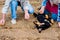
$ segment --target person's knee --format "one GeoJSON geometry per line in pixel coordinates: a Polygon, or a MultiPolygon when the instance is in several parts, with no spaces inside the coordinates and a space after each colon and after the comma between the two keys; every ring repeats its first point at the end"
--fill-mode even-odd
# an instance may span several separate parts
{"type": "Polygon", "coordinates": [[[28,10],[29,14],[33,14],[34,13],[34,9],[30,3],[28,6],[28,10]]]}
{"type": "Polygon", "coordinates": [[[13,4],[17,5],[18,4],[16,0],[12,0],[11,4],[12,4],[15,5],[13,4]]]}
{"type": "Polygon", "coordinates": [[[17,6],[18,4],[16,0],[12,0],[10,4],[11,8],[12,9],[17,10],[17,6]]]}
{"type": "Polygon", "coordinates": [[[57,15],[56,14],[52,14],[51,17],[53,20],[57,21],[57,15]]]}
{"type": "Polygon", "coordinates": [[[28,14],[33,14],[34,13],[34,9],[32,9],[28,11],[30,13],[28,14]]]}

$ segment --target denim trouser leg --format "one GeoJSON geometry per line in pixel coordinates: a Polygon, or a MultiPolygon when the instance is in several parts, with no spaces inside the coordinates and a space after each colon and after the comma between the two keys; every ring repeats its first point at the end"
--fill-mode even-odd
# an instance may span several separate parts
{"type": "Polygon", "coordinates": [[[33,14],[34,13],[34,9],[33,9],[32,5],[28,5],[29,8],[28,11],[29,14],[33,14]]]}
{"type": "MultiPolygon", "coordinates": [[[[56,21],[57,21],[57,14],[53,13],[51,13],[51,18],[56,21]]],[[[46,10],[43,12],[46,13],[46,14],[51,12],[48,11],[46,10]]]]}
{"type": "Polygon", "coordinates": [[[57,14],[53,13],[52,12],[51,18],[56,21],[57,21],[57,14]]]}
{"type": "Polygon", "coordinates": [[[60,2],[58,5],[58,14],[57,21],[60,22],[60,2]]]}
{"type": "Polygon", "coordinates": [[[17,16],[16,15],[17,5],[17,1],[16,0],[12,0],[11,5],[10,3],[11,9],[11,13],[12,19],[16,19],[17,16]]]}
{"type": "MultiPolygon", "coordinates": [[[[26,5],[30,8],[28,8],[28,12],[29,14],[33,14],[34,12],[34,8],[30,5],[32,4],[26,5]]],[[[23,11],[24,11],[24,7],[21,7],[23,11]]]]}

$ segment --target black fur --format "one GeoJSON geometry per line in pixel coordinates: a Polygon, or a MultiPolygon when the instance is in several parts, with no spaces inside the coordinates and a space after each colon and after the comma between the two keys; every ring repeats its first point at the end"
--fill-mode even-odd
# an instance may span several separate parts
{"type": "Polygon", "coordinates": [[[50,27],[52,23],[51,22],[51,17],[49,15],[50,14],[41,14],[37,13],[39,14],[34,13],[33,15],[36,17],[39,23],[43,23],[45,24],[38,26],[40,25],[36,24],[38,22],[36,21],[32,22],[37,26],[36,27],[40,33],[43,29],[44,30],[50,27]],[[46,16],[44,15],[48,15],[49,16],[49,18],[48,19],[44,17],[46,16]]]}
{"type": "Polygon", "coordinates": [[[17,3],[18,1],[18,6],[21,6],[20,2],[18,0],[17,3]]]}

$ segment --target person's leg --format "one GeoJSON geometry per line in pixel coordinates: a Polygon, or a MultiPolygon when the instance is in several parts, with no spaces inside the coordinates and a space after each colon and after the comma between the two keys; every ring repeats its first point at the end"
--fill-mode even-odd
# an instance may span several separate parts
{"type": "Polygon", "coordinates": [[[30,17],[29,13],[30,14],[33,14],[34,12],[34,10],[31,4],[29,4],[28,7],[29,7],[27,11],[25,11],[25,19],[29,19],[30,17]]]}
{"type": "Polygon", "coordinates": [[[12,19],[16,19],[17,16],[16,15],[17,5],[17,1],[16,0],[12,0],[11,4],[10,2],[11,6],[10,4],[11,9],[11,13],[12,19]]]}
{"type": "Polygon", "coordinates": [[[49,11],[45,9],[44,12],[46,14],[51,13],[49,11]]]}
{"type": "Polygon", "coordinates": [[[0,21],[0,25],[4,25],[6,20],[6,14],[8,11],[11,0],[5,0],[5,3],[2,9],[2,19],[0,21]]]}
{"type": "MultiPolygon", "coordinates": [[[[51,17],[54,21],[57,21],[57,14],[53,13],[51,13],[51,17]]],[[[49,13],[50,13],[48,10],[45,10],[44,13],[48,14],[49,13]]]]}
{"type": "Polygon", "coordinates": [[[52,13],[51,18],[55,21],[57,21],[57,14],[53,13],[52,13]]]}
{"type": "MultiPolygon", "coordinates": [[[[31,14],[35,13],[34,12],[34,9],[30,3],[28,6],[27,4],[28,9],[28,13],[31,14]]],[[[23,12],[24,11],[24,7],[22,7],[23,12]]]]}
{"type": "Polygon", "coordinates": [[[57,20],[59,28],[60,26],[60,2],[58,5],[58,15],[57,20]]]}
{"type": "Polygon", "coordinates": [[[12,0],[11,4],[10,2],[11,11],[12,21],[11,20],[12,24],[16,24],[16,16],[17,18],[16,14],[17,6],[17,1],[16,0],[12,0]]]}
{"type": "Polygon", "coordinates": [[[34,13],[34,9],[33,9],[32,5],[28,5],[29,8],[28,11],[29,14],[33,14],[34,13]]]}
{"type": "Polygon", "coordinates": [[[32,6],[31,5],[30,3],[29,5],[28,5],[25,7],[21,7],[22,9],[25,13],[25,19],[29,19],[30,17],[29,13],[30,14],[33,14],[34,12],[34,10],[32,6]]]}

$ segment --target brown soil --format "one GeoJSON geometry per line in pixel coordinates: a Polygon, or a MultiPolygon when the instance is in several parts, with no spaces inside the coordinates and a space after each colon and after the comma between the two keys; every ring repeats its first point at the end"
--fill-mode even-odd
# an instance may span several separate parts
{"type": "MultiPolygon", "coordinates": [[[[22,11],[20,7],[18,7],[17,14],[17,24],[15,25],[11,24],[10,20],[11,22],[11,16],[9,11],[6,18],[6,22],[4,26],[0,26],[0,40],[60,40],[60,28],[57,27],[57,23],[56,23],[50,28],[41,32],[42,33],[38,33],[37,29],[34,29],[34,26],[33,21],[36,20],[33,16],[32,14],[31,17],[29,21],[26,21],[24,18],[23,12],[22,11]],[[8,27],[8,29],[5,28],[8,27]],[[12,29],[9,29],[10,28],[12,29]]],[[[38,10],[37,10],[39,6],[40,5],[42,0],[37,1],[39,0],[30,0],[32,5],[33,5],[33,6],[35,10],[35,12],[38,12],[38,10]]],[[[1,11],[2,9],[3,6],[2,5],[4,4],[3,0],[0,0],[0,9],[1,11]]],[[[0,18],[1,19],[2,14],[0,10],[0,18]]]]}

